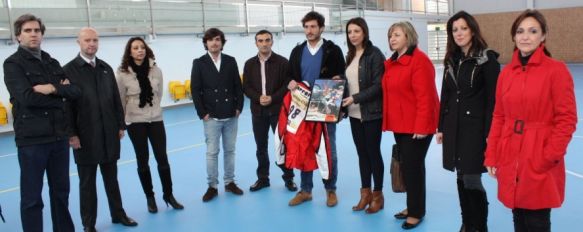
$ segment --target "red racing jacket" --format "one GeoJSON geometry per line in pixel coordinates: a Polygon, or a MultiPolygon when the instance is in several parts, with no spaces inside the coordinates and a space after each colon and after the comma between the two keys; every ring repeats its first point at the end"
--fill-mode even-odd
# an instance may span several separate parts
{"type": "Polygon", "coordinates": [[[307,111],[308,102],[311,92],[307,86],[300,82],[296,89],[287,93],[284,98],[279,116],[279,120],[275,135],[276,161],[278,165],[284,165],[288,168],[294,168],[303,171],[312,171],[318,169],[323,179],[328,179],[330,174],[331,164],[331,151],[328,134],[325,123],[319,122],[304,121],[307,111]]]}

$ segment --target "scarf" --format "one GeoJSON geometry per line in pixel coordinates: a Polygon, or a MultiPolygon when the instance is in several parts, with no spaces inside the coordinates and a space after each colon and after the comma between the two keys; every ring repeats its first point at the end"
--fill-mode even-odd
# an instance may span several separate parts
{"type": "Polygon", "coordinates": [[[149,61],[145,60],[142,64],[138,66],[132,58],[129,63],[130,66],[135,73],[139,83],[140,89],[141,89],[139,99],[140,99],[139,106],[142,109],[146,104],[153,105],[152,102],[153,96],[152,87],[150,81],[148,77],[150,67],[149,65],[149,61]]]}

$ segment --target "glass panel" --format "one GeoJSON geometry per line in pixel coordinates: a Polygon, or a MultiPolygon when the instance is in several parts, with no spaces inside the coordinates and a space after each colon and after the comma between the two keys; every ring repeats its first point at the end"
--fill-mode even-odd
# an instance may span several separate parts
{"type": "Polygon", "coordinates": [[[0,0],[0,39],[9,39],[10,37],[11,32],[10,31],[10,25],[8,17],[8,8],[5,7],[3,1],[4,0],[0,0]]]}
{"type": "Polygon", "coordinates": [[[446,24],[430,24],[427,26],[428,34],[428,55],[432,61],[440,63],[442,62],[445,55],[447,43],[447,39],[446,24]]]}
{"type": "Polygon", "coordinates": [[[125,34],[145,34],[150,33],[151,21],[149,4],[147,0],[92,0],[90,6],[92,26],[96,28],[102,34],[110,35],[125,34]]]}
{"type": "Polygon", "coordinates": [[[45,36],[52,37],[68,36],[75,35],[82,26],[87,26],[87,11],[79,9],[85,9],[86,4],[86,0],[17,0],[19,1],[11,0],[11,16],[13,21],[23,14],[30,13],[42,19],[47,28],[45,36]]]}
{"type": "Polygon", "coordinates": [[[156,33],[200,33],[204,32],[203,26],[204,24],[203,4],[199,1],[188,1],[190,2],[180,1],[157,0],[152,2],[153,16],[154,25],[156,33]]]}
{"type": "Polygon", "coordinates": [[[266,29],[272,32],[279,32],[283,31],[283,23],[282,10],[281,3],[275,2],[257,2],[259,3],[248,4],[248,14],[250,31],[256,32],[262,29],[266,29]]]}

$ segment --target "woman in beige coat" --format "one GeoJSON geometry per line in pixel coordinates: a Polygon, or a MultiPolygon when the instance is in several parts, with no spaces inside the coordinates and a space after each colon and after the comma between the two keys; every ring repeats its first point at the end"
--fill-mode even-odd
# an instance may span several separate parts
{"type": "Polygon", "coordinates": [[[154,156],[158,164],[158,171],[163,189],[163,200],[175,209],[181,209],[185,208],[172,195],[172,186],[171,173],[166,151],[166,136],[160,103],[163,90],[163,79],[161,70],[156,66],[154,54],[142,38],[138,37],[131,37],[127,43],[121,65],[118,69],[116,75],[122,104],[124,108],[128,134],[135,150],[138,167],[138,173],[147,201],[147,207],[150,214],[158,211],[154,195],[150,170],[148,163],[149,157],[148,139],[151,144],[154,152],[154,156]]]}

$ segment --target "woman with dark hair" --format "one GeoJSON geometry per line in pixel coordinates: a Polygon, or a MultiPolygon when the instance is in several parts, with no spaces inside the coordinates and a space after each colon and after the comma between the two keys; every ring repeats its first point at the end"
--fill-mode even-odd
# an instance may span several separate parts
{"type": "Polygon", "coordinates": [[[486,193],[481,180],[481,176],[486,170],[483,165],[486,140],[490,127],[495,100],[495,92],[498,75],[500,71],[500,65],[497,60],[498,54],[490,49],[482,37],[479,26],[473,16],[461,10],[447,21],[447,48],[444,63],[445,67],[441,92],[440,118],[436,140],[438,144],[443,143],[443,167],[448,170],[457,172],[457,187],[461,210],[462,222],[460,231],[487,231],[488,203],[486,193]]]}
{"type": "Polygon", "coordinates": [[[154,195],[150,170],[148,163],[149,157],[148,139],[152,146],[155,158],[158,164],[158,171],[163,189],[163,200],[175,209],[181,209],[185,208],[174,198],[172,191],[172,184],[170,167],[166,151],[166,136],[162,116],[162,112],[160,104],[163,91],[163,77],[161,71],[156,64],[154,54],[142,38],[138,37],[131,37],[126,45],[121,65],[118,69],[116,75],[122,104],[124,108],[128,134],[133,145],[136,156],[140,181],[147,199],[147,207],[150,214],[158,211],[154,195]]]}
{"type": "Polygon", "coordinates": [[[385,69],[382,81],[383,105],[382,130],[393,132],[400,155],[401,168],[406,189],[406,209],[394,215],[398,219],[407,219],[402,225],[402,229],[411,229],[416,227],[421,223],[426,211],[426,193],[425,158],[432,138],[437,128],[439,113],[439,102],[435,82],[435,71],[434,66],[428,56],[417,47],[418,36],[411,22],[404,21],[395,23],[389,28],[388,37],[390,48],[395,53],[384,63],[385,69]]]}
{"type": "Polygon", "coordinates": [[[526,10],[517,17],[511,28],[512,39],[516,47],[510,63],[504,67],[499,76],[496,93],[496,100],[484,164],[487,168],[489,174],[498,181],[498,198],[507,207],[512,209],[515,231],[542,232],[551,231],[550,215],[551,209],[560,207],[564,200],[565,186],[565,166],[564,157],[569,143],[576,128],[577,118],[573,79],[565,64],[552,58],[545,47],[548,28],[544,16],[536,10],[526,10]]]}
{"type": "Polygon", "coordinates": [[[381,51],[369,41],[369,32],[367,24],[363,18],[358,17],[348,20],[346,27],[346,38],[349,50],[347,57],[346,78],[348,82],[348,95],[342,102],[342,107],[348,107],[351,129],[358,156],[361,181],[361,197],[357,205],[351,207],[355,212],[366,209],[366,213],[375,213],[384,207],[384,197],[382,192],[384,167],[380,146],[382,135],[381,127],[382,123],[382,93],[381,80],[384,70],[384,63],[385,58],[381,51]],[[371,192],[371,182],[374,178],[374,187],[371,192]]]}

